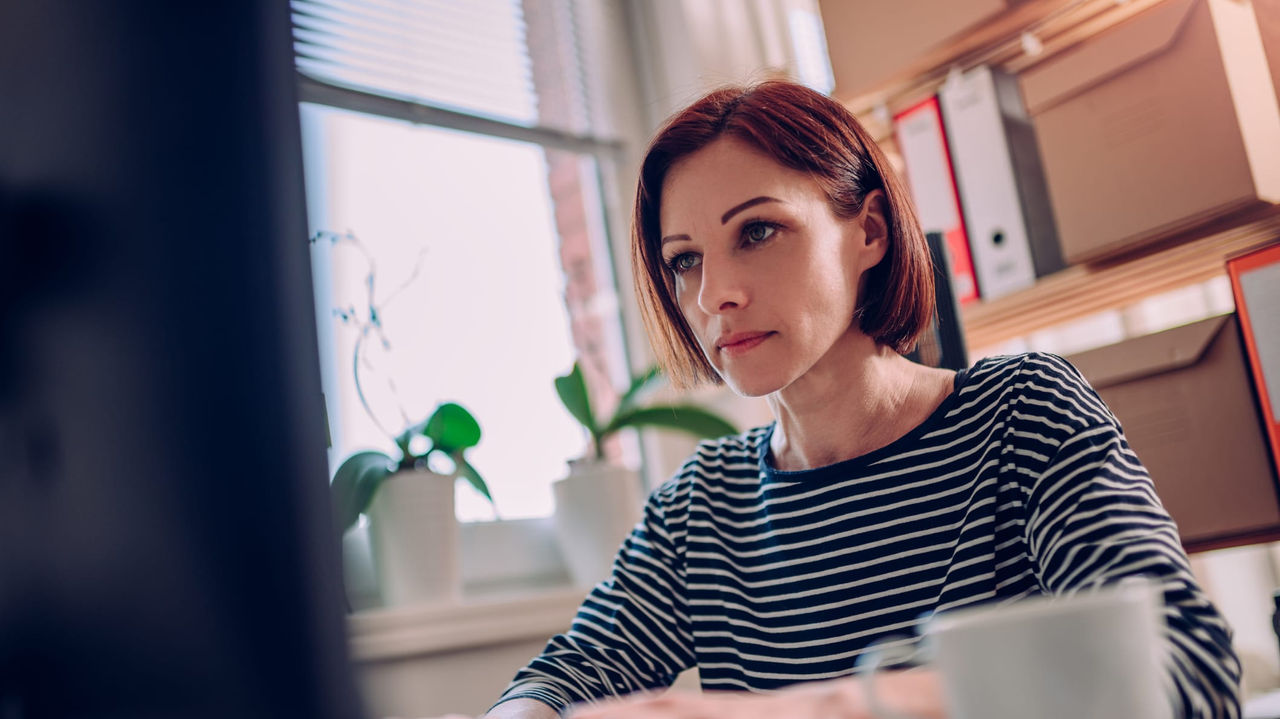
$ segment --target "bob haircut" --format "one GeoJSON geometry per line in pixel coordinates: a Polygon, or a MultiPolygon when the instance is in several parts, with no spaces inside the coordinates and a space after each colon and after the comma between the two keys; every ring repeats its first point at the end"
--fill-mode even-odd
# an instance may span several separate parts
{"type": "Polygon", "coordinates": [[[687,389],[701,382],[723,382],[704,355],[674,298],[674,278],[661,259],[660,203],[665,177],[675,164],[721,137],[732,137],[745,142],[785,167],[810,174],[824,192],[835,215],[843,220],[857,216],[869,191],[883,189],[887,202],[888,247],[884,259],[865,273],[863,293],[854,317],[863,333],[898,352],[909,353],[934,314],[933,268],[925,238],[905,185],[892,170],[884,154],[847,108],[806,86],[784,81],[770,81],[748,86],[729,86],[711,92],[668,120],[651,143],[642,164],[635,201],[632,236],[632,271],[643,319],[656,354],[676,386],[687,389]]]}

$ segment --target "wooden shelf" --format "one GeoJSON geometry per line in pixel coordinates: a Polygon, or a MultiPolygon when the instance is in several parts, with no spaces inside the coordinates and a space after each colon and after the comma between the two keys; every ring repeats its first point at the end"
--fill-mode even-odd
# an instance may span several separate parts
{"type": "MultiPolygon", "coordinates": [[[[1107,310],[1120,309],[1159,294],[1225,275],[1224,259],[1280,239],[1280,206],[1266,206],[1211,222],[1126,255],[1104,262],[1071,267],[1041,280],[1032,288],[990,301],[976,303],[961,309],[967,346],[981,349],[1107,310]]],[[[892,152],[894,145],[889,117],[937,92],[952,70],[965,71],[986,64],[1018,74],[1166,0],[1019,0],[988,21],[956,34],[865,93],[836,97],[851,109],[880,143],[892,152]],[[1020,39],[1026,31],[1034,34],[1044,49],[1028,55],[1020,39]]],[[[1260,18],[1280,28],[1280,16],[1260,18]]]]}
{"type": "Polygon", "coordinates": [[[1242,215],[1236,215],[1107,263],[1075,266],[1041,279],[1034,287],[990,301],[974,303],[961,309],[966,343],[971,348],[986,348],[1036,331],[1103,311],[1119,309],[1151,296],[1225,275],[1224,259],[1280,240],[1280,209],[1279,205],[1263,207],[1242,215]]]}
{"type": "Polygon", "coordinates": [[[904,109],[936,92],[952,69],[966,71],[980,65],[997,66],[1014,73],[1020,72],[1163,1],[1156,0],[1023,0],[981,25],[962,31],[877,85],[874,89],[851,96],[836,96],[859,117],[879,140],[892,128],[880,128],[875,109],[882,106],[894,112],[904,109]],[[1028,55],[1022,47],[1021,36],[1032,31],[1044,49],[1035,55],[1028,55]]]}

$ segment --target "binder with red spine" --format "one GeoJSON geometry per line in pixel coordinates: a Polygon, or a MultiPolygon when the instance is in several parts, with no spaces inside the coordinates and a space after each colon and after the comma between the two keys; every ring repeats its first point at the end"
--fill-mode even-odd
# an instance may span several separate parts
{"type": "Polygon", "coordinates": [[[1280,318],[1280,242],[1227,260],[1227,269],[1230,277],[1238,315],[1266,433],[1271,450],[1273,465],[1280,480],[1280,318]]]}
{"type": "Polygon", "coordinates": [[[950,261],[952,285],[957,299],[962,304],[978,299],[979,292],[963,218],[947,140],[937,96],[932,97],[896,115],[894,119],[895,135],[906,166],[907,179],[925,233],[937,232],[944,237],[950,261]]]}

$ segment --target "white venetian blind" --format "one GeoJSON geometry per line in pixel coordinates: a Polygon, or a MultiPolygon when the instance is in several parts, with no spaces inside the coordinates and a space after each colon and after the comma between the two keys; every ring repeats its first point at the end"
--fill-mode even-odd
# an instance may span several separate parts
{"type": "Polygon", "coordinates": [[[528,125],[537,123],[537,106],[521,2],[517,0],[291,0],[297,70],[317,80],[385,96],[406,99],[528,125]]]}

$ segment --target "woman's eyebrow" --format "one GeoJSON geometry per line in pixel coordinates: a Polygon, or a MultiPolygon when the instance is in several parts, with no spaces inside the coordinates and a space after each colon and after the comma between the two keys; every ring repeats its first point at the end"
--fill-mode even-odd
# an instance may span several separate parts
{"type": "Polygon", "coordinates": [[[734,215],[753,206],[767,202],[781,202],[778,199],[767,196],[759,196],[739,204],[725,212],[721,219],[722,225],[727,223],[734,215]]]}
{"type": "MultiPolygon", "coordinates": [[[[768,196],[758,196],[737,205],[730,209],[722,216],[721,221],[722,225],[726,224],[736,214],[744,210],[762,203],[771,202],[782,202],[779,199],[768,196]]],[[[662,238],[660,242],[660,246],[672,241],[685,240],[691,240],[688,234],[674,234],[662,238]]]]}

